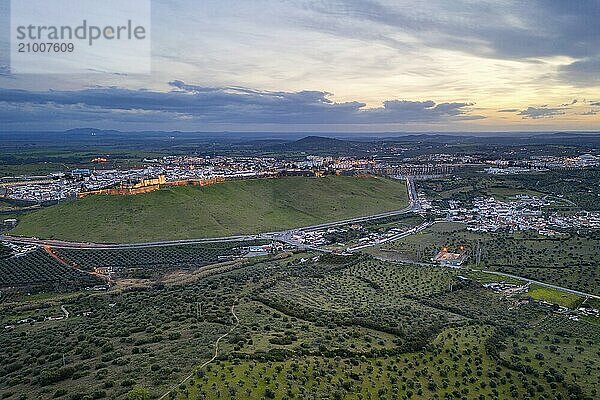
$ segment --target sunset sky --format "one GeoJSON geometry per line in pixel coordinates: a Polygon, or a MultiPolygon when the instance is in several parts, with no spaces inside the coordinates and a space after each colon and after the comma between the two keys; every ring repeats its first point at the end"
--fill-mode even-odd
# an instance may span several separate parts
{"type": "Polygon", "coordinates": [[[10,71],[9,49],[10,1],[0,0],[2,39],[0,43],[0,130],[59,130],[81,127],[112,128],[124,130],[257,131],[367,131],[507,131],[600,130],[600,0],[532,0],[528,1],[446,0],[410,1],[340,0],[305,1],[287,0],[228,1],[173,0],[152,2],[152,74],[144,75],[102,73],[41,75],[13,75],[10,71]]]}

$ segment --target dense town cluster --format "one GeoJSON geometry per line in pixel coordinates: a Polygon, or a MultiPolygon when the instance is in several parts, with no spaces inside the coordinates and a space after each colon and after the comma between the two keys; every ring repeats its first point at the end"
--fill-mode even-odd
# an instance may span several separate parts
{"type": "Polygon", "coordinates": [[[39,203],[57,201],[76,197],[81,192],[99,190],[123,185],[130,186],[162,175],[169,182],[218,178],[233,179],[256,178],[283,175],[306,175],[328,173],[340,173],[370,169],[376,164],[372,160],[347,157],[337,158],[330,157],[308,156],[303,161],[284,160],[272,158],[246,157],[233,157],[167,156],[160,159],[144,159],[144,167],[125,169],[75,169],[68,173],[56,173],[42,179],[4,182],[0,188],[0,195],[10,199],[39,203]]]}
{"type": "Polygon", "coordinates": [[[486,173],[498,175],[507,175],[546,171],[553,170],[588,168],[600,166],[600,156],[596,156],[591,154],[582,154],[582,155],[570,157],[548,156],[532,156],[530,159],[513,161],[505,160],[496,160],[490,163],[495,166],[484,169],[486,173]]]}
{"type": "MultiPolygon", "coordinates": [[[[90,161],[99,166],[93,169],[85,168],[75,169],[69,172],[57,172],[44,177],[20,178],[3,178],[0,182],[0,197],[34,203],[54,202],[75,197],[81,192],[102,190],[110,188],[132,186],[164,175],[167,182],[179,182],[187,180],[222,179],[238,179],[284,175],[316,175],[330,173],[344,173],[362,171],[388,175],[407,175],[429,177],[444,176],[461,167],[483,167],[486,174],[507,175],[546,171],[554,169],[572,169],[600,166],[600,156],[585,154],[574,156],[532,156],[526,159],[512,160],[496,160],[477,155],[435,153],[417,156],[413,158],[404,158],[399,162],[386,156],[369,158],[353,157],[326,157],[311,155],[299,160],[264,157],[200,156],[192,155],[166,156],[160,158],[144,158],[141,167],[116,169],[103,166],[110,160],[105,157],[96,157],[90,161]]],[[[429,206],[424,202],[425,209],[429,206]]]]}
{"type": "Polygon", "coordinates": [[[472,208],[462,207],[460,202],[453,200],[449,201],[449,208],[446,212],[449,220],[466,223],[468,230],[480,232],[493,232],[504,230],[510,232],[532,230],[541,235],[550,236],[560,235],[562,230],[575,229],[600,229],[600,213],[594,212],[582,212],[566,217],[554,212],[549,212],[544,209],[558,202],[546,196],[540,198],[535,196],[517,195],[513,201],[499,201],[492,197],[487,198],[479,197],[474,199],[472,208]]]}

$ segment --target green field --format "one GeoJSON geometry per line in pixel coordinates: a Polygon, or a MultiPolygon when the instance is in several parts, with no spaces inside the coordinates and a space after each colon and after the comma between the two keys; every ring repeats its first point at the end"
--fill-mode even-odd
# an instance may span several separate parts
{"type": "Polygon", "coordinates": [[[107,242],[139,242],[156,240],[227,236],[241,234],[249,234],[304,226],[400,209],[407,205],[405,182],[375,177],[362,178],[329,176],[321,178],[295,177],[280,179],[234,181],[205,187],[178,187],[132,196],[93,196],[51,207],[23,216],[18,227],[10,233],[17,235],[80,241],[107,242]]]}
{"type": "Polygon", "coordinates": [[[570,308],[576,308],[583,300],[583,298],[577,295],[570,293],[563,292],[555,289],[544,287],[537,285],[532,285],[532,286],[527,294],[529,296],[535,300],[545,301],[554,304],[570,308]]]}

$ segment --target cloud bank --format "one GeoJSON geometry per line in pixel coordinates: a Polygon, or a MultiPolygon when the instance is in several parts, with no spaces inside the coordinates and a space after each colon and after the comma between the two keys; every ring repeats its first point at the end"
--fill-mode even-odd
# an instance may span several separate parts
{"type": "Polygon", "coordinates": [[[386,100],[381,107],[368,108],[365,103],[355,101],[338,103],[331,100],[331,94],[323,91],[301,91],[297,92],[267,91],[241,87],[216,87],[192,85],[178,80],[169,83],[173,90],[165,92],[106,87],[69,91],[30,91],[14,89],[0,89],[0,102],[3,106],[0,115],[4,121],[16,124],[42,120],[50,122],[58,120],[85,121],[108,118],[122,122],[182,121],[192,123],[231,124],[370,124],[426,122],[431,123],[484,118],[471,113],[473,104],[465,102],[446,102],[398,100],[386,100]]]}

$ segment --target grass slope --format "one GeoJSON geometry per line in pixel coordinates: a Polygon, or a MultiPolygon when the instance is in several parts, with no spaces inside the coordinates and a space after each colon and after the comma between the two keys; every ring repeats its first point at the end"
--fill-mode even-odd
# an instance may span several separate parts
{"type": "Polygon", "coordinates": [[[183,187],[166,189],[150,193],[131,196],[92,196],[76,201],[47,208],[24,216],[12,234],[69,240],[103,242],[139,242],[163,239],[178,239],[248,234],[303,226],[399,209],[407,205],[406,190],[403,182],[382,178],[330,177],[320,178],[293,177],[281,179],[235,181],[204,187],[183,187]]]}

